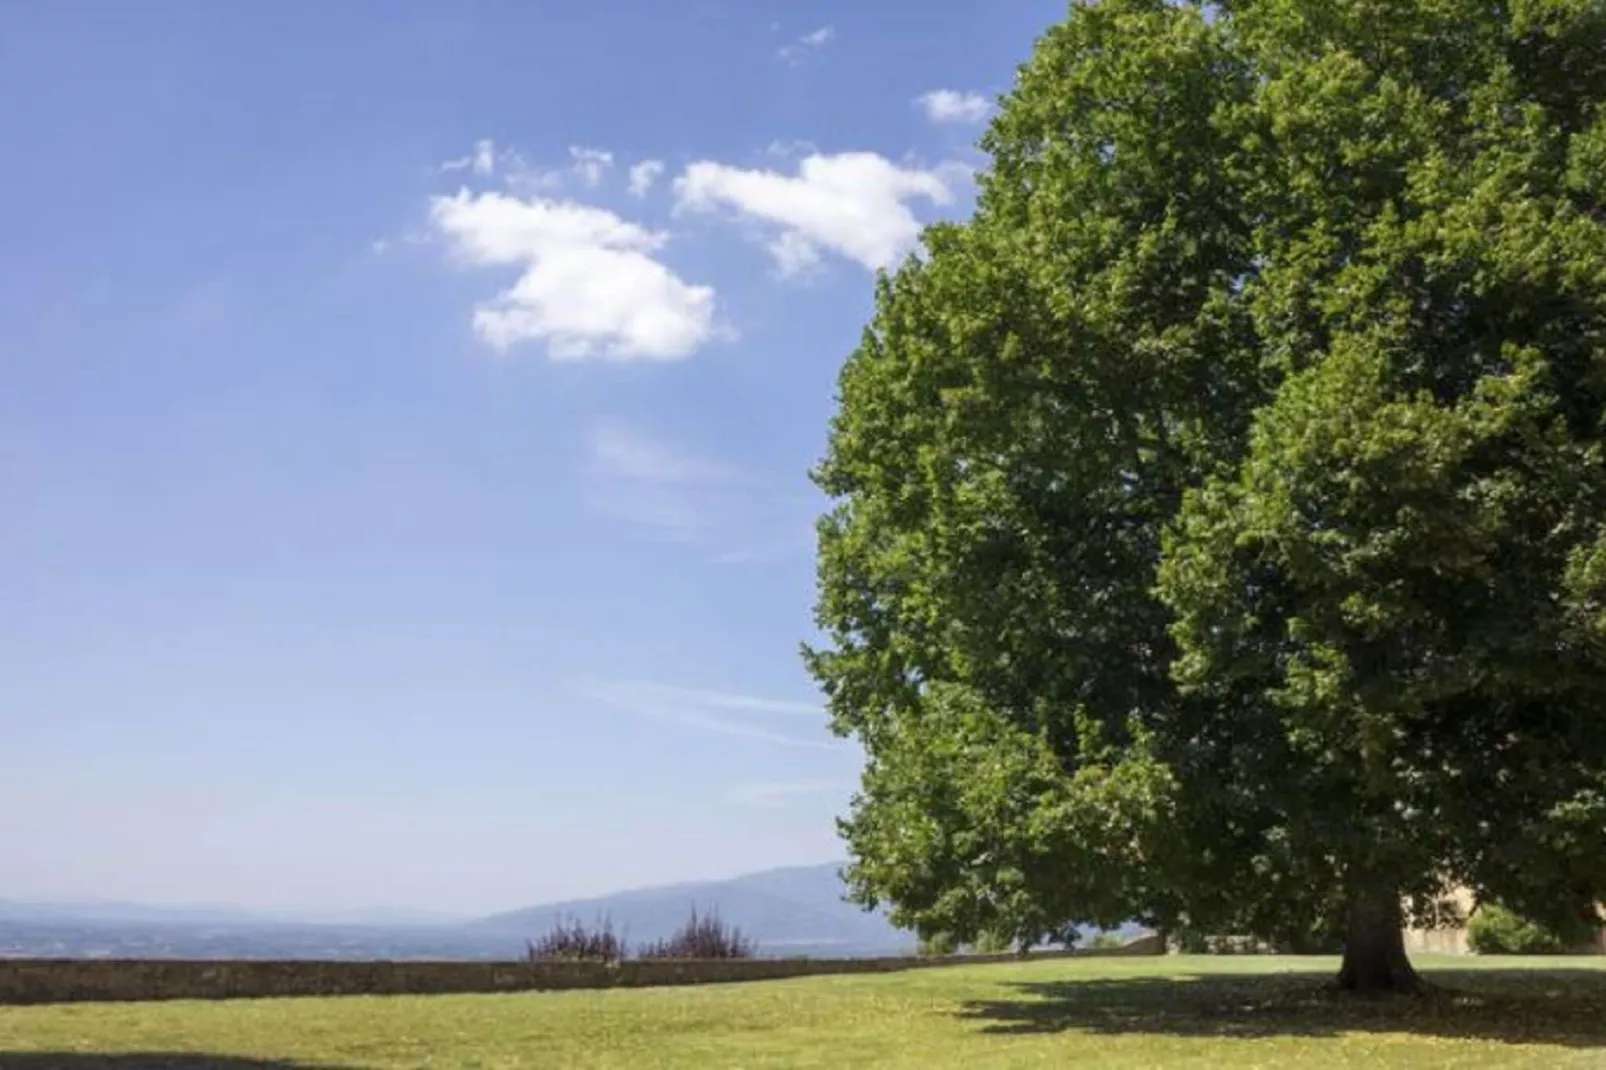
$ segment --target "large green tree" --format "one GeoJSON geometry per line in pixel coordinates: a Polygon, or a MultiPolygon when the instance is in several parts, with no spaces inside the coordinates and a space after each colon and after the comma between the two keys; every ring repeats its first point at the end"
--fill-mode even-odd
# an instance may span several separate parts
{"type": "Polygon", "coordinates": [[[1601,0],[1249,0],[1211,5],[1105,0],[1080,5],[1041,38],[981,144],[990,156],[971,221],[929,228],[921,254],[878,282],[875,316],[845,367],[827,454],[815,476],[835,505],[820,524],[818,621],[826,638],[805,656],[827,695],[836,730],[863,743],[868,765],[844,828],[855,894],[925,932],[1039,939],[1134,918],[1298,940],[1327,929],[1344,937],[1343,983],[1361,990],[1415,985],[1400,937],[1403,907],[1424,911],[1453,883],[1542,917],[1579,910],[1606,889],[1606,6],[1601,0]]]}

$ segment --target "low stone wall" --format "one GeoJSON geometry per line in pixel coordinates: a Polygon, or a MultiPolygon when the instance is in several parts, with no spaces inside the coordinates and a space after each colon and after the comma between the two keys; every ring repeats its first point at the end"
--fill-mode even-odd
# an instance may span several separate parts
{"type": "MultiPolygon", "coordinates": [[[[0,960],[0,1005],[79,1002],[363,995],[486,993],[743,982],[835,974],[882,973],[943,966],[1018,961],[1017,955],[1004,955],[933,958],[899,957],[848,959],[653,960],[616,963],[346,961],[39,959],[0,960]]],[[[1162,954],[1153,938],[1142,938],[1120,947],[1034,953],[1031,958],[1162,954]]]]}
{"type": "Polygon", "coordinates": [[[1082,956],[1093,955],[1132,955],[1139,956],[1167,954],[1167,938],[1158,932],[1133,939],[1115,948],[1091,948],[1071,952],[1072,955],[1082,956]]]}

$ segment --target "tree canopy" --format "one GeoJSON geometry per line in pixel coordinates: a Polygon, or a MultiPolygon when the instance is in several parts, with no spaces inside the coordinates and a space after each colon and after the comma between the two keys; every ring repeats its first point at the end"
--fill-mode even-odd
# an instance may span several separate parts
{"type": "Polygon", "coordinates": [[[1366,989],[1413,983],[1398,936],[1401,901],[1422,912],[1453,883],[1542,919],[1577,912],[1606,891],[1606,24],[1601,0],[1242,0],[1211,5],[1105,0],[1077,5],[1040,39],[980,144],[989,156],[971,220],[929,227],[920,253],[878,281],[874,317],[843,370],[827,453],[814,475],[834,506],[819,524],[819,645],[804,652],[840,732],[862,742],[868,761],[844,828],[855,895],[925,932],[1041,939],[1132,919],[1292,938],[1335,927],[1346,937],[1345,983],[1366,989]]]}

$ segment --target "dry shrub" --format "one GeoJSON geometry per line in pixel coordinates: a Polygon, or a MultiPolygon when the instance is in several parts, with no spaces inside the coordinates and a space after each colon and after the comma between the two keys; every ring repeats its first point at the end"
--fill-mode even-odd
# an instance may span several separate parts
{"type": "Polygon", "coordinates": [[[694,906],[687,922],[670,938],[646,945],[639,951],[642,959],[742,959],[754,957],[756,944],[734,925],[727,925],[714,913],[699,914],[694,906]]]}

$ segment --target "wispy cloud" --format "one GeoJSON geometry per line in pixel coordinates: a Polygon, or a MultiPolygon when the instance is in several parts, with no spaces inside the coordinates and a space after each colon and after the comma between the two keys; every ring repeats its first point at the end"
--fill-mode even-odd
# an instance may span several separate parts
{"type": "Polygon", "coordinates": [[[768,562],[811,553],[816,548],[817,536],[811,528],[801,527],[798,534],[765,542],[757,542],[717,553],[713,559],[717,564],[740,565],[768,562]]]}
{"type": "Polygon", "coordinates": [[[721,501],[742,478],[734,468],[715,460],[703,457],[624,422],[606,419],[595,424],[589,437],[586,474],[586,504],[594,513],[638,527],[653,536],[679,542],[703,542],[712,534],[721,501]]]}
{"type": "Polygon", "coordinates": [[[768,560],[807,550],[811,542],[802,537],[817,505],[813,500],[778,483],[619,420],[601,420],[593,425],[588,439],[584,475],[585,504],[593,513],[631,526],[651,538],[700,547],[717,563],[734,564],[768,560]]]}
{"type": "Polygon", "coordinates": [[[772,727],[776,715],[791,719],[806,715],[812,708],[806,703],[640,682],[592,683],[585,684],[581,690],[586,697],[623,711],[701,731],[793,748],[839,751],[846,745],[825,735],[825,715],[818,710],[820,734],[814,738],[799,734],[801,726],[788,732],[772,727]]]}
{"type": "Polygon", "coordinates": [[[187,336],[221,334],[234,325],[245,306],[241,291],[226,278],[215,277],[183,289],[168,308],[164,320],[168,327],[187,336]]]}
{"type": "Polygon", "coordinates": [[[591,444],[593,458],[615,475],[634,481],[660,483],[686,484],[713,481],[735,481],[741,478],[738,470],[724,463],[692,454],[663,440],[651,437],[639,429],[618,421],[602,421],[593,426],[591,444]]]}
{"type": "Polygon", "coordinates": [[[835,37],[835,29],[829,25],[824,25],[799,37],[777,50],[777,57],[788,63],[795,63],[808,53],[820,49],[835,37]]]}
{"type": "Polygon", "coordinates": [[[854,783],[846,780],[800,780],[787,782],[760,782],[735,785],[728,793],[729,800],[742,805],[776,807],[798,798],[813,796],[847,796],[855,789],[854,783]]]}
{"type": "MultiPolygon", "coordinates": [[[[570,145],[560,162],[532,162],[516,149],[495,145],[487,140],[477,144],[486,147],[488,167],[469,167],[474,174],[488,176],[494,173],[508,190],[521,195],[537,194],[550,196],[598,188],[614,170],[615,156],[610,150],[584,145],[570,145]]],[[[463,169],[464,160],[450,161],[443,169],[463,169]]]]}
{"type": "Polygon", "coordinates": [[[791,159],[802,155],[816,153],[818,149],[815,143],[806,139],[774,139],[765,149],[766,154],[782,159],[791,159]]]}
{"type": "Polygon", "coordinates": [[[605,150],[582,146],[571,146],[569,150],[571,161],[570,170],[582,180],[587,187],[598,186],[606,173],[612,169],[614,161],[613,154],[605,150]]]}
{"type": "Polygon", "coordinates": [[[656,159],[647,159],[634,164],[628,171],[628,189],[631,195],[640,198],[648,193],[664,170],[664,163],[656,159]]]}
{"type": "Polygon", "coordinates": [[[644,682],[627,682],[615,686],[629,689],[634,694],[650,697],[657,700],[731,711],[779,714],[808,717],[822,723],[826,715],[823,707],[817,702],[806,702],[774,699],[765,697],[644,682]]]}
{"type": "Polygon", "coordinates": [[[475,143],[473,150],[465,156],[444,162],[440,166],[440,171],[447,172],[468,170],[477,175],[488,176],[495,171],[497,163],[497,153],[494,141],[490,139],[481,139],[475,143]]]}
{"type": "Polygon", "coordinates": [[[987,97],[978,92],[947,89],[938,89],[926,93],[916,98],[915,103],[922,109],[929,120],[935,123],[978,123],[986,116],[993,106],[987,97]]]}

